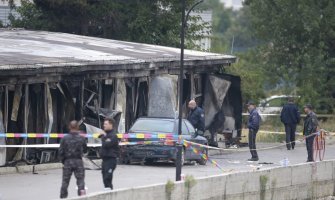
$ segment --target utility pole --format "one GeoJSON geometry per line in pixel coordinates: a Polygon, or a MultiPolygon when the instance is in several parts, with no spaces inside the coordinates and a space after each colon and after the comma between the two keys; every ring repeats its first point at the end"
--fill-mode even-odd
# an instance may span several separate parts
{"type": "MultiPolygon", "coordinates": [[[[179,84],[179,92],[178,90],[179,96],[179,108],[178,135],[180,136],[182,133],[182,111],[183,105],[182,107],[183,97],[183,90],[184,62],[184,58],[185,38],[185,33],[187,25],[187,21],[190,13],[196,6],[203,2],[203,0],[200,1],[194,4],[188,11],[186,15],[185,16],[186,8],[186,0],[182,0],[181,6],[182,10],[181,9],[182,15],[181,23],[180,41],[181,39],[180,46],[181,53],[180,56],[180,63],[179,84]]],[[[176,162],[176,181],[180,181],[181,179],[182,162],[181,162],[183,150],[183,144],[177,143],[176,147],[177,151],[176,162]]]]}

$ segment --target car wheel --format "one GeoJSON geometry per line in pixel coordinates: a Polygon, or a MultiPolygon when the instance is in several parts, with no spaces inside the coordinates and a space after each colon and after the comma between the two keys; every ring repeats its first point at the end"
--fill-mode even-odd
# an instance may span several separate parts
{"type": "MultiPolygon", "coordinates": [[[[202,158],[197,161],[199,165],[206,165],[207,164],[207,160],[201,157],[202,158]]],[[[207,156],[208,156],[208,151],[209,150],[205,149],[201,152],[204,154],[207,156]]]]}

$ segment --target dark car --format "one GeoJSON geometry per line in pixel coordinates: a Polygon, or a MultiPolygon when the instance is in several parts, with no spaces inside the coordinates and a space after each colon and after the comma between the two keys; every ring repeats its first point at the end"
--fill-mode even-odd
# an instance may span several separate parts
{"type": "MultiPolygon", "coordinates": [[[[124,163],[129,163],[133,161],[142,161],[148,164],[159,161],[176,161],[176,138],[172,139],[164,139],[157,137],[154,138],[140,139],[129,139],[130,142],[139,141],[153,141],[151,144],[131,145],[123,147],[121,154],[121,161],[124,163]]],[[[178,135],[178,119],[160,118],[139,118],[133,125],[129,130],[128,134],[137,133],[141,133],[150,134],[156,136],[168,135],[169,136],[174,135],[178,135]]],[[[196,136],[196,132],[194,128],[189,121],[183,119],[182,124],[182,139],[201,144],[208,144],[207,139],[201,136],[196,136]]],[[[205,165],[207,160],[202,158],[199,154],[194,153],[191,148],[187,148],[183,147],[182,164],[188,161],[195,161],[202,165],[205,165]]],[[[207,155],[207,151],[205,148],[197,147],[193,147],[196,148],[207,155]]]]}

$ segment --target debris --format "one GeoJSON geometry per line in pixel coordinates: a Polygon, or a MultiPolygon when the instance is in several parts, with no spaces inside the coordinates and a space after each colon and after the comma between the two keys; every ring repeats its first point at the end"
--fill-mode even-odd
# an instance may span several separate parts
{"type": "Polygon", "coordinates": [[[272,162],[260,162],[259,164],[271,165],[275,163],[272,162]]]}
{"type": "Polygon", "coordinates": [[[284,158],[284,159],[280,161],[281,166],[286,167],[289,165],[289,161],[288,158],[284,158]]]}
{"type": "Polygon", "coordinates": [[[228,163],[235,164],[240,164],[240,161],[238,160],[227,160],[228,163]]]}

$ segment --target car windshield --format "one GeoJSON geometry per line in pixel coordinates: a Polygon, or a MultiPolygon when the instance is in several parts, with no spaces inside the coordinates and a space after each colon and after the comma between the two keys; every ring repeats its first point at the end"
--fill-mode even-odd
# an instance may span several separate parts
{"type": "Polygon", "coordinates": [[[130,132],[150,132],[169,133],[173,133],[174,129],[174,121],[155,119],[140,119],[136,121],[130,130],[130,132]]]}

